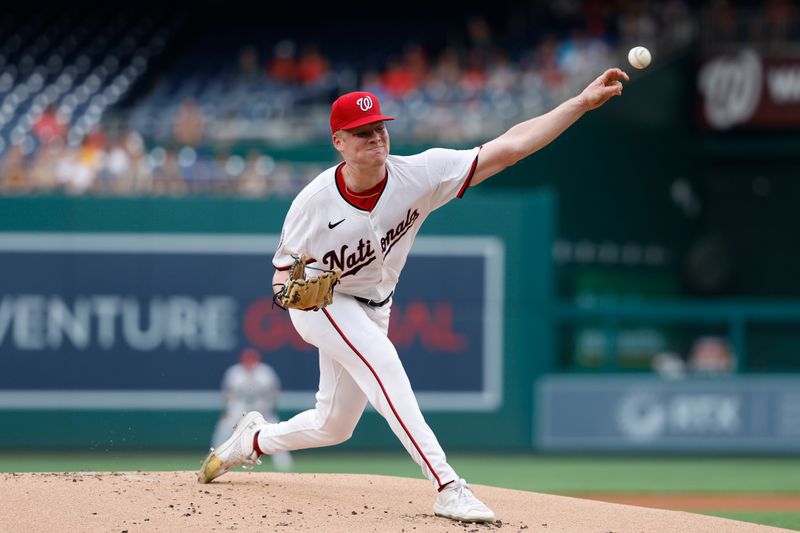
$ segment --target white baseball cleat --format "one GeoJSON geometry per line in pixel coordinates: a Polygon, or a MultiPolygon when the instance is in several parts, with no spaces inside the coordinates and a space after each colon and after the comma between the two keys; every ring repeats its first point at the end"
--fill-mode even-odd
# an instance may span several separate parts
{"type": "Polygon", "coordinates": [[[198,482],[203,483],[208,483],[239,465],[247,469],[251,469],[261,463],[253,446],[253,441],[255,433],[267,424],[262,415],[254,410],[243,415],[237,423],[232,435],[216,449],[212,449],[204,461],[198,474],[198,482]]]}
{"type": "Polygon", "coordinates": [[[474,495],[464,479],[458,479],[451,483],[439,493],[434,504],[434,511],[435,515],[466,522],[493,522],[496,514],[474,495]]]}

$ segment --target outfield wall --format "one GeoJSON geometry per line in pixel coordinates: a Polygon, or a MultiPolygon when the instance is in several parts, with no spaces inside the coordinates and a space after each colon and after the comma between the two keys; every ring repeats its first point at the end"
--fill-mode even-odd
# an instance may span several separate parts
{"type": "MultiPolygon", "coordinates": [[[[271,259],[288,202],[276,200],[39,197],[0,199],[0,357],[4,369],[0,381],[0,448],[169,449],[206,447],[222,401],[218,388],[222,373],[244,346],[257,347],[281,377],[285,391],[279,404],[284,417],[312,406],[318,375],[315,351],[295,334],[285,313],[270,305],[271,259]]],[[[533,376],[553,370],[551,314],[554,302],[551,254],[556,206],[552,192],[525,192],[521,194],[472,194],[433,214],[425,225],[409,259],[393,307],[391,332],[430,424],[449,448],[529,448],[530,444],[533,376]]],[[[368,411],[348,446],[360,447],[399,447],[383,419],[368,411]]]]}
{"type": "Polygon", "coordinates": [[[561,375],[543,377],[537,380],[535,430],[533,438],[539,450],[565,452],[708,453],[800,453],[800,375],[758,375],[715,377],[697,377],[689,379],[667,380],[652,376],[591,376],[561,375]]]}

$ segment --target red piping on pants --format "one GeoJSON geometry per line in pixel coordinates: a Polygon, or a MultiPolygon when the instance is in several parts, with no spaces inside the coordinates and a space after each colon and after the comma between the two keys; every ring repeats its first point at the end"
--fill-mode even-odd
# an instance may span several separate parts
{"type": "Polygon", "coordinates": [[[444,488],[439,477],[404,423],[397,412],[382,382],[374,369],[366,359],[353,345],[338,326],[326,309],[322,309],[327,318],[346,343],[364,363],[372,373],[379,385],[393,413],[432,474],[435,478],[440,489],[444,488]]]}

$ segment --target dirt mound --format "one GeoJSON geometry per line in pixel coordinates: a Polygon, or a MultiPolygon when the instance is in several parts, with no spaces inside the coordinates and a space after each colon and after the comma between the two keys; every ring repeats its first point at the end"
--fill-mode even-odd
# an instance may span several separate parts
{"type": "Polygon", "coordinates": [[[782,531],[786,530],[682,512],[668,511],[475,485],[473,490],[497,513],[498,521],[493,524],[462,524],[434,516],[431,509],[435,493],[426,480],[376,476],[316,474],[231,473],[208,485],[197,484],[195,472],[144,472],[82,473],[44,473],[0,474],[0,492],[3,496],[4,512],[0,532],[37,531],[129,532],[155,531],[166,532],[194,531],[281,532],[403,532],[412,533],[505,531],[509,532],[615,532],[722,532],[729,533],[782,531]]]}

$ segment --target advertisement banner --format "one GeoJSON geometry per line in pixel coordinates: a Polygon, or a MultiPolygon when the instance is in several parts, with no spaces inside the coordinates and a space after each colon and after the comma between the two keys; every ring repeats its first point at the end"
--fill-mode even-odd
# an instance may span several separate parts
{"type": "MultiPolygon", "coordinates": [[[[0,408],[112,409],[123,408],[215,409],[221,406],[220,383],[225,368],[236,362],[241,349],[255,347],[280,376],[284,390],[280,405],[285,409],[312,407],[319,375],[316,350],[297,336],[287,313],[271,303],[272,256],[278,236],[143,234],[0,234],[0,356],[0,408]]],[[[418,237],[393,301],[390,333],[423,407],[435,410],[493,410],[501,404],[503,255],[502,243],[493,237],[418,237]]]]}
{"type": "Polygon", "coordinates": [[[743,49],[733,53],[709,57],[702,62],[698,71],[697,86],[699,93],[700,122],[703,126],[715,130],[758,128],[764,129],[797,128],[800,124],[800,56],[777,57],[765,56],[752,49],[743,49]]]}
{"type": "Polygon", "coordinates": [[[713,377],[672,380],[641,376],[549,376],[538,381],[535,388],[537,411],[534,442],[539,449],[550,451],[613,452],[621,451],[684,452],[800,452],[800,377],[764,376],[713,377]]]}

